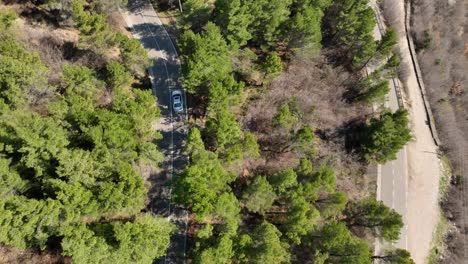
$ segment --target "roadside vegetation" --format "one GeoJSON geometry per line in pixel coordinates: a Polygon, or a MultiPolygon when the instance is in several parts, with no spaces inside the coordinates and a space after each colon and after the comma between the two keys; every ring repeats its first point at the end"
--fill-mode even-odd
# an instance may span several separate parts
{"type": "Polygon", "coordinates": [[[466,28],[467,24],[465,15],[466,5],[461,1],[436,2],[425,0],[412,0],[412,6],[411,33],[417,49],[417,55],[428,97],[434,116],[436,128],[441,140],[441,149],[450,161],[452,172],[451,181],[447,191],[449,194],[442,204],[443,213],[450,223],[454,225],[454,231],[446,237],[447,249],[437,263],[462,263],[466,261],[468,235],[468,210],[466,201],[468,186],[468,132],[468,121],[466,113],[468,112],[468,96],[467,87],[468,55],[466,34],[459,34],[458,28],[466,28]]]}
{"type": "MultiPolygon", "coordinates": [[[[446,243],[447,237],[455,232],[455,227],[453,223],[448,220],[446,214],[441,208],[439,215],[439,220],[434,233],[431,246],[432,247],[427,260],[429,264],[439,263],[447,253],[448,249],[446,243]]],[[[442,171],[439,186],[439,198],[441,204],[445,203],[449,197],[450,183],[455,180],[452,179],[453,171],[449,159],[445,156],[441,156],[441,165],[442,171]]]]}
{"type": "MultiPolygon", "coordinates": [[[[385,78],[398,63],[398,57],[392,55],[394,36],[390,30],[380,42],[373,39],[374,15],[366,0],[187,0],[182,2],[184,12],[178,24],[182,33],[176,42],[182,59],[183,85],[189,93],[191,126],[184,149],[191,162],[181,174],[174,177],[172,194],[175,201],[190,209],[188,256],[193,263],[316,263],[413,263],[407,250],[393,249],[374,256],[373,243],[377,238],[392,242],[398,239],[403,224],[401,215],[373,198],[372,190],[364,188],[366,166],[394,159],[397,151],[411,139],[406,111],[372,110],[372,104],[380,105],[389,88],[385,78]],[[392,57],[369,77],[363,73],[367,65],[388,56],[392,57]]],[[[125,4],[125,1],[45,0],[0,9],[0,171],[0,243],[17,248],[57,253],[77,263],[149,263],[164,255],[175,227],[146,211],[148,187],[141,174],[142,168],[157,168],[163,158],[155,143],[162,136],[151,127],[160,114],[145,78],[149,61],[145,51],[138,41],[115,29],[107,13],[125,4]],[[50,28],[65,30],[60,39],[48,34],[50,28]]]]}
{"type": "Polygon", "coordinates": [[[247,0],[224,1],[187,0],[183,6],[184,12],[179,22],[182,33],[177,42],[183,62],[183,83],[194,103],[190,110],[193,125],[188,136],[185,152],[191,161],[182,174],[175,178],[173,193],[175,201],[188,207],[192,213],[189,236],[189,258],[195,263],[302,263],[307,260],[313,263],[371,263],[377,260],[388,263],[413,263],[407,250],[394,249],[374,257],[373,242],[375,238],[393,241],[398,239],[403,223],[400,215],[371,196],[349,178],[362,176],[364,167],[370,162],[384,163],[395,158],[395,154],[411,139],[406,111],[390,112],[385,109],[373,114],[371,105],[382,101],[388,90],[387,70],[398,65],[398,56],[391,56],[396,34],[390,29],[381,41],[374,41],[372,32],[375,25],[374,13],[365,0],[346,1],[338,0],[251,1],[247,0]],[[363,69],[369,63],[389,56],[390,60],[369,77],[363,75],[363,69]],[[349,196],[346,190],[360,194],[349,196]],[[350,184],[346,188],[343,184],[347,178],[350,184]],[[350,169],[351,164],[360,169],[350,169]]]}
{"type": "Polygon", "coordinates": [[[73,44],[68,59],[60,58],[61,50],[59,45],[53,54],[30,50],[30,43],[21,41],[22,24],[18,21],[28,21],[28,16],[19,18],[13,8],[2,6],[0,13],[0,189],[0,243],[21,249],[33,249],[48,252],[58,252],[75,263],[150,263],[156,258],[162,256],[169,244],[170,233],[175,229],[168,221],[145,212],[147,187],[138,172],[140,167],[148,166],[156,168],[163,157],[154,144],[161,135],[152,129],[152,122],[158,119],[160,114],[150,89],[131,88],[145,75],[145,67],[149,62],[145,51],[136,40],[110,30],[104,13],[99,12],[99,1],[90,4],[83,0],[68,1],[41,1],[42,6],[23,6],[23,12],[39,7],[43,12],[58,12],[60,21],[79,31],[79,41],[73,44]],[[112,57],[106,52],[114,48],[118,55],[112,57]],[[44,61],[58,63],[47,65],[44,61]]]}

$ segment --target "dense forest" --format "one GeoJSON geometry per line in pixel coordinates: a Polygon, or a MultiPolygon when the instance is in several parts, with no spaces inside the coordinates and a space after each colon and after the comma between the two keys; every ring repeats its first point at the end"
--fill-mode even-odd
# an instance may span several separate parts
{"type": "MultiPolygon", "coordinates": [[[[187,138],[186,152],[191,162],[182,174],[174,181],[176,202],[186,205],[195,216],[191,223],[193,235],[190,257],[195,263],[337,263],[370,263],[377,259],[389,263],[412,263],[409,253],[400,249],[393,249],[380,256],[373,255],[372,237],[395,242],[403,225],[401,216],[373,198],[367,197],[357,200],[349,200],[346,193],[337,190],[336,172],[333,164],[323,159],[318,146],[322,140],[308,119],[312,111],[305,106],[302,98],[290,97],[280,103],[274,113],[263,115],[261,122],[257,119],[241,122],[249,107],[267,95],[272,84],[288,65],[298,57],[312,60],[326,48],[330,64],[347,72],[351,80],[346,99],[350,105],[370,105],[382,102],[389,88],[387,78],[399,63],[399,57],[391,53],[396,41],[395,31],[389,29],[381,41],[375,41],[372,34],[376,21],[367,1],[290,0],[284,1],[218,0],[214,2],[199,0],[187,0],[183,4],[184,14],[179,22],[182,33],[178,39],[178,45],[183,61],[183,87],[201,102],[194,111],[200,120],[191,130],[187,138]],[[362,75],[362,71],[370,61],[384,60],[383,64],[369,76],[362,75]],[[279,170],[263,162],[268,159],[278,160],[287,158],[287,164],[279,170]]],[[[384,163],[395,158],[395,154],[411,139],[406,112],[402,110],[394,113],[384,109],[364,122],[347,131],[355,136],[354,144],[363,161],[384,163]]]]}
{"type": "Polygon", "coordinates": [[[120,263],[141,262],[148,263],[165,253],[173,227],[165,220],[144,212],[147,189],[135,168],[141,165],[157,166],[163,157],[153,142],[161,136],[151,128],[151,121],[159,118],[159,111],[150,90],[132,89],[131,84],[135,82],[133,76],[143,73],[148,61],[145,51],[138,42],[123,35],[115,34],[109,29],[102,14],[95,14],[85,10],[85,0],[70,1],[67,11],[73,14],[73,20],[80,33],[80,40],[76,52],[89,52],[97,56],[110,47],[117,47],[120,51],[120,57],[105,62],[105,66],[99,70],[75,63],[67,63],[62,66],[58,82],[52,83],[48,77],[52,74],[37,53],[28,50],[15,38],[15,12],[6,10],[0,13],[1,28],[0,41],[0,162],[1,166],[0,189],[0,243],[20,248],[59,249],[62,255],[69,256],[77,263],[120,263]]]}
{"type": "MultiPolygon", "coordinates": [[[[178,24],[177,46],[182,60],[182,85],[190,95],[191,129],[186,139],[185,152],[191,163],[172,181],[174,202],[186,206],[191,212],[187,257],[194,263],[371,263],[376,259],[388,263],[414,263],[406,250],[391,248],[379,255],[374,255],[373,244],[376,239],[392,242],[398,239],[403,223],[400,215],[371,196],[351,197],[339,185],[342,170],[324,150],[330,138],[314,122],[321,110],[304,100],[315,95],[291,96],[271,102],[269,111],[260,118],[247,119],[257,104],[269,96],[276,85],[287,91],[279,82],[297,60],[306,60],[347,77],[342,102],[351,109],[362,108],[368,112],[343,129],[344,147],[360,166],[396,159],[395,154],[411,139],[406,111],[391,112],[380,106],[389,88],[387,79],[399,63],[398,55],[392,53],[396,35],[389,29],[380,41],[375,41],[372,34],[376,21],[367,0],[185,0],[178,24]],[[380,65],[370,75],[363,74],[370,63],[380,65]]],[[[55,27],[74,29],[79,37],[61,66],[47,65],[43,56],[24,43],[18,33],[19,22],[29,15],[4,6],[0,9],[0,169],[0,243],[13,247],[55,251],[77,263],[149,263],[164,254],[175,228],[166,220],[147,212],[148,187],[138,169],[145,166],[157,168],[164,158],[155,143],[162,137],[151,125],[161,116],[149,86],[145,81],[146,69],[150,64],[145,49],[134,39],[113,30],[107,19],[108,11],[126,5],[125,1],[48,0],[27,2],[55,27]]]]}

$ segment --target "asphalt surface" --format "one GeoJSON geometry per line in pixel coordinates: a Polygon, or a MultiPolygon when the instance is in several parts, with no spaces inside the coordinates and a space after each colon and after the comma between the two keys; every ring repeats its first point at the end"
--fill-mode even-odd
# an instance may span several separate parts
{"type": "MultiPolygon", "coordinates": [[[[179,230],[171,239],[171,245],[164,257],[155,261],[155,263],[184,263],[185,254],[187,219],[188,211],[171,202],[171,190],[168,184],[174,175],[181,171],[188,161],[182,152],[184,139],[187,132],[186,119],[186,113],[175,114],[172,110],[170,94],[172,89],[181,89],[180,82],[180,63],[177,52],[170,38],[149,1],[141,0],[129,0],[128,8],[123,13],[128,26],[136,39],[138,39],[148,52],[149,56],[154,61],[153,66],[148,69],[152,83],[153,93],[157,98],[157,103],[161,110],[162,117],[157,127],[164,137],[158,145],[166,158],[162,166],[162,172],[157,175],[157,182],[150,192],[154,194],[151,207],[152,211],[158,215],[165,216],[177,225],[179,230]]],[[[378,182],[377,199],[382,201],[389,207],[394,209],[402,215],[405,225],[402,230],[399,240],[394,243],[395,247],[407,249],[406,218],[408,179],[408,173],[406,147],[399,152],[396,160],[381,166],[378,171],[378,182]]],[[[390,81],[390,89],[385,106],[396,112],[399,107],[395,82],[390,81]]],[[[377,26],[374,32],[375,39],[381,39],[381,31],[377,26]]],[[[375,0],[369,0],[375,11],[379,13],[375,0]]],[[[377,245],[377,249],[382,245],[377,245]]]]}
{"type": "Polygon", "coordinates": [[[171,90],[180,89],[183,94],[183,101],[186,102],[186,95],[180,84],[180,64],[176,48],[149,1],[145,0],[129,0],[127,9],[122,12],[128,27],[135,38],[139,40],[154,63],[148,70],[151,81],[153,93],[156,97],[158,106],[160,107],[162,116],[159,123],[154,126],[163,136],[158,145],[166,158],[161,166],[161,171],[152,176],[153,185],[149,192],[152,197],[150,208],[154,214],[165,217],[176,225],[178,229],[172,237],[170,246],[165,256],[155,261],[155,263],[184,263],[185,259],[187,223],[188,211],[181,207],[171,202],[171,191],[170,182],[174,176],[181,172],[187,163],[187,157],[183,155],[184,139],[187,133],[186,118],[187,120],[186,103],[184,103],[184,111],[180,113],[175,113],[172,108],[171,101],[171,90]]]}
{"type": "MultiPolygon", "coordinates": [[[[407,208],[408,186],[408,163],[406,146],[397,155],[397,159],[380,166],[378,170],[377,193],[377,200],[383,201],[385,205],[395,210],[402,215],[405,224],[401,231],[400,238],[399,240],[393,243],[393,246],[404,249],[408,249],[407,224],[407,208]]],[[[397,78],[389,81],[390,89],[384,106],[388,108],[393,112],[399,109],[400,105],[398,97],[399,81],[397,78]]],[[[377,24],[374,30],[374,38],[380,41],[385,26],[381,19],[380,11],[376,3],[376,0],[370,0],[370,4],[376,14],[377,24]]],[[[381,245],[385,246],[385,242],[376,244],[377,250],[380,250],[381,245]]]]}

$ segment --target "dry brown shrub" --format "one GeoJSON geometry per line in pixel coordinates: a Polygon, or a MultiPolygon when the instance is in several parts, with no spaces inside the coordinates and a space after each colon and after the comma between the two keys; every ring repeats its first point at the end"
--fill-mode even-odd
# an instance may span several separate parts
{"type": "Polygon", "coordinates": [[[49,252],[37,252],[33,250],[21,250],[14,248],[2,245],[0,245],[0,263],[17,264],[52,264],[71,263],[71,260],[69,258],[63,257],[58,254],[53,254],[49,252]]]}
{"type": "Polygon", "coordinates": [[[112,11],[107,17],[107,21],[112,31],[117,32],[119,32],[129,37],[133,37],[132,36],[131,32],[128,31],[126,22],[125,21],[121,13],[117,11],[112,11]]]}
{"type": "Polygon", "coordinates": [[[49,77],[53,80],[57,79],[62,66],[71,54],[73,48],[79,39],[79,32],[75,29],[59,29],[48,26],[32,25],[28,23],[24,23],[21,30],[17,35],[18,39],[24,43],[29,49],[38,53],[43,61],[50,69],[51,76],[49,77]]]}
{"type": "MultiPolygon", "coordinates": [[[[307,58],[293,58],[286,71],[272,82],[271,86],[258,99],[252,100],[249,104],[246,112],[242,119],[244,126],[255,134],[262,148],[268,148],[278,140],[278,129],[274,128],[271,122],[279,107],[295,97],[303,113],[302,122],[314,128],[319,139],[317,143],[317,161],[330,163],[338,171],[338,189],[348,192],[352,199],[362,196],[374,187],[373,180],[366,179],[365,174],[367,165],[359,161],[359,157],[347,150],[345,146],[346,135],[353,123],[357,120],[363,121],[373,111],[368,107],[361,105],[348,103],[345,99],[348,82],[352,77],[340,68],[331,68],[321,56],[315,59],[307,58]]],[[[264,153],[267,158],[266,163],[259,169],[263,171],[273,171],[287,167],[292,167],[297,164],[298,156],[290,152],[285,153],[264,153]]]]}
{"type": "Polygon", "coordinates": [[[440,263],[464,263],[468,257],[468,95],[465,91],[468,86],[468,61],[466,55],[468,39],[468,18],[466,14],[466,1],[460,0],[439,1],[427,0],[412,0],[413,10],[411,28],[413,35],[417,38],[423,36],[425,31],[431,32],[432,41],[430,48],[422,51],[418,55],[418,60],[420,64],[426,89],[434,115],[439,136],[442,142],[441,148],[449,158],[454,170],[454,175],[462,179],[461,183],[454,184],[448,192],[449,198],[443,205],[447,216],[456,226],[459,231],[450,235],[448,243],[449,252],[440,263]],[[449,100],[445,99],[449,96],[449,100]]]}

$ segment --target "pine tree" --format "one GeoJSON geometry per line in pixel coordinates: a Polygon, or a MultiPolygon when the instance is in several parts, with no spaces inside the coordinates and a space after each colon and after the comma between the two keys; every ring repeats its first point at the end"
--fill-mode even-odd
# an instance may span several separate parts
{"type": "Polygon", "coordinates": [[[242,196],[244,201],[245,205],[249,211],[256,213],[264,214],[273,204],[277,196],[274,191],[272,187],[264,176],[257,176],[244,192],[242,196]]]}
{"type": "Polygon", "coordinates": [[[215,3],[214,17],[217,24],[220,28],[229,43],[233,48],[237,48],[245,46],[252,37],[251,33],[247,30],[251,22],[252,24],[253,17],[249,13],[248,6],[244,4],[244,1],[238,0],[217,0],[215,3]]]}
{"type": "Polygon", "coordinates": [[[402,217],[395,211],[387,207],[381,201],[377,201],[373,198],[369,198],[358,202],[359,203],[351,203],[345,211],[347,226],[359,226],[369,228],[374,231],[376,230],[378,235],[388,240],[393,241],[399,238],[401,228],[403,227],[402,217]]]}
{"type": "Polygon", "coordinates": [[[382,164],[390,160],[396,159],[396,155],[400,149],[402,149],[412,138],[410,129],[408,127],[409,120],[408,119],[408,113],[404,110],[399,110],[394,113],[387,111],[382,112],[378,117],[372,118],[366,128],[364,136],[362,139],[362,150],[364,151],[366,159],[375,161],[382,164]]]}
{"type": "Polygon", "coordinates": [[[293,0],[246,0],[245,4],[251,15],[251,16],[255,18],[250,25],[249,30],[253,37],[252,39],[257,45],[270,46],[280,39],[281,35],[281,28],[287,20],[290,13],[289,7],[293,0]]]}

